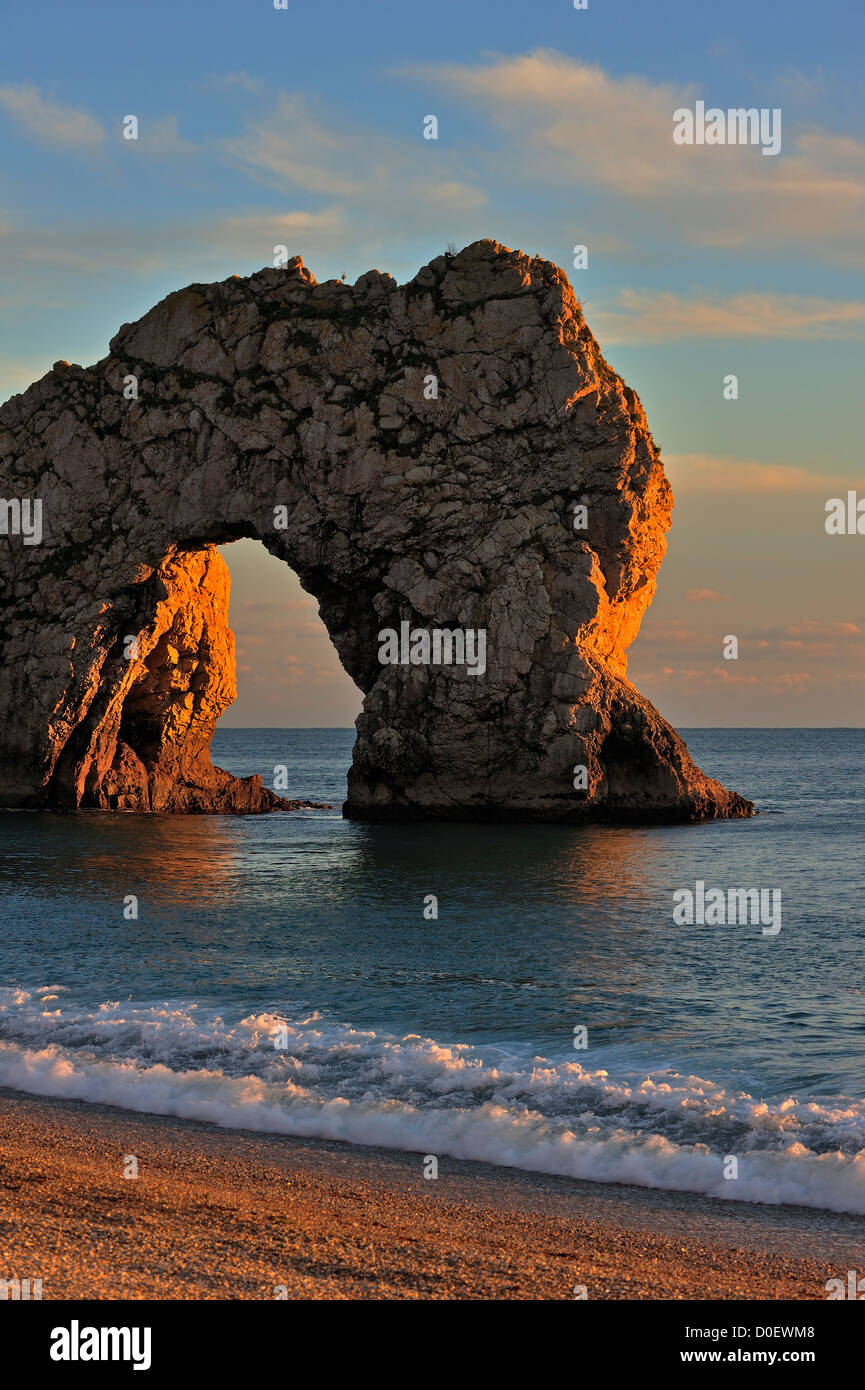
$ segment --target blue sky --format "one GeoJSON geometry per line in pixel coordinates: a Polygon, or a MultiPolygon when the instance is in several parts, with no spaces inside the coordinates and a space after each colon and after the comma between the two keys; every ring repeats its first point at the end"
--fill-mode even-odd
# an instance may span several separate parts
{"type": "MultiPolygon", "coordinates": [[[[640,395],[668,465],[678,504],[657,598],[633,649],[631,676],[675,723],[861,723],[865,627],[860,538],[825,537],[823,503],[847,486],[864,488],[859,412],[865,340],[865,7],[850,0],[708,4],[594,0],[580,13],[568,2],[301,3],[180,3],[122,6],[89,2],[15,7],[5,16],[0,88],[0,400],[42,374],[59,357],[88,364],[104,354],[111,335],[175,287],[270,265],[277,242],[299,252],[319,280],[376,266],[404,280],[447,245],[489,236],[564,265],[607,357],[640,395]],[[776,159],[751,148],[676,148],[671,140],[672,110],[700,99],[710,106],[781,107],[783,144],[776,159]],[[740,633],[743,654],[736,666],[718,660],[724,633],[740,633]],[[724,402],[720,381],[730,371],[740,378],[739,400],[724,402]],[[121,119],[131,112],[141,121],[138,142],[121,139],[121,119]],[[589,269],[571,270],[571,248],[589,246],[589,269]],[[421,138],[427,113],[439,117],[439,140],[421,138]]],[[[264,552],[232,562],[241,687],[234,723],[316,722],[324,691],[338,722],[351,722],[358,700],[318,630],[318,693],[307,707],[295,607],[264,612],[256,596],[272,583],[264,552]],[[267,622],[294,658],[281,673],[253,652],[256,632],[268,650],[267,622]]],[[[303,598],[287,571],[286,605],[303,598]]]]}

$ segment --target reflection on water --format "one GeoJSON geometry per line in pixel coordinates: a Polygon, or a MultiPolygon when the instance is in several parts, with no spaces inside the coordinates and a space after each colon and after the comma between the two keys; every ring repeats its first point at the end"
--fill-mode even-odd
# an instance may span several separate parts
{"type": "MultiPolygon", "coordinates": [[[[567,1047],[576,1025],[585,1024],[604,1056],[628,1055],[731,1075],[863,1089],[858,1058],[864,1031],[857,874],[864,788],[858,734],[836,730],[809,735],[768,731],[707,732],[690,740],[695,756],[724,781],[783,814],[697,827],[369,826],[342,821],[339,812],[242,818],[11,814],[0,817],[0,888],[4,928],[0,983],[63,984],[92,1005],[110,998],[194,998],[244,1013],[271,1006],[326,1011],[354,1025],[459,1039],[529,1040],[536,1048],[567,1047]],[[683,928],[672,923],[672,892],[699,879],[719,885],[778,887],[784,896],[784,926],[778,939],[764,938],[757,927],[683,928]],[[808,758],[826,793],[818,802],[809,791],[808,758]],[[438,898],[438,920],[422,917],[427,894],[438,898]],[[124,918],[124,899],[138,897],[138,919],[124,918]]],[[[353,731],[264,731],[222,733],[214,761],[244,776],[288,762],[296,793],[341,805],[353,731]]]]}
{"type": "Polygon", "coordinates": [[[237,856],[238,846],[225,817],[194,817],[182,818],[87,811],[76,813],[15,813],[1,816],[0,825],[4,854],[0,864],[0,892],[55,899],[62,894],[71,907],[77,899],[94,908],[110,899],[138,892],[174,903],[194,902],[203,885],[210,884],[220,894],[237,856]]]}

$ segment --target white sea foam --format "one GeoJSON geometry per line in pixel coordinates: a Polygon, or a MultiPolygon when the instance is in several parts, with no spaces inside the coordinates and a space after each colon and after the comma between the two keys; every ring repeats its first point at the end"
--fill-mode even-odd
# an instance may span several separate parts
{"type": "Polygon", "coordinates": [[[571,1056],[539,1058],[523,1047],[449,1045],[415,1035],[400,1037],[355,1028],[313,1014],[293,1021],[275,1012],[233,1020],[183,1000],[148,1005],[113,1002],[89,1009],[65,1002],[60,986],[37,990],[0,990],[0,1085],[35,1093],[211,1122],[218,1125],[432,1153],[585,1179],[695,1192],[733,1200],[798,1204],[865,1215],[865,1101],[840,1099],[761,1098],[667,1069],[651,1072],[586,1068],[571,1056]],[[726,1154],[739,1160],[739,1178],[727,1181],[722,1174],[726,1154]],[[279,1029],[285,1029],[287,1049],[273,1047],[279,1029]]]}

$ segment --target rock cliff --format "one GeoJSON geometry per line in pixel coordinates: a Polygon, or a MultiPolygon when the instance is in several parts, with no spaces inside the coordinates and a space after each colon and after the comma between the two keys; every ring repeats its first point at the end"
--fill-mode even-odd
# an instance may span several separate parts
{"type": "Polygon", "coordinates": [[[433,261],[404,286],[373,270],[353,284],[317,283],[301,262],[174,293],[112,339],[109,356],[88,369],[63,363],[0,409],[0,490],[9,534],[0,536],[0,805],[191,811],[257,811],[289,806],[254,779],[236,779],[212,767],[208,747],[214,724],[235,693],[233,639],[227,624],[228,573],[214,546],[247,535],[290,564],[313,596],[343,665],[365,695],[344,811],[357,818],[690,820],[749,815],[752,805],[699,772],[682,741],[626,678],[626,653],[654,592],[673,500],[639,400],[606,363],[561,269],[484,240],[433,261]],[[430,660],[422,633],[484,634],[484,665],[430,660]],[[382,632],[418,637],[412,656],[382,661],[382,632]],[[41,503],[41,537],[15,526],[41,503]]]}

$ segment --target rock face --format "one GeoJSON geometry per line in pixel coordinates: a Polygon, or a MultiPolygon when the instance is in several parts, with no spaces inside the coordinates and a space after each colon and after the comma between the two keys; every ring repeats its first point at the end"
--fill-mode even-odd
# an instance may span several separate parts
{"type": "Polygon", "coordinates": [[[681,820],[750,815],[752,805],[699,772],[678,736],[626,680],[626,651],[653,596],[673,500],[639,401],[605,362],[562,270],[486,240],[425,266],[407,286],[373,270],[351,285],[315,282],[298,257],[283,268],[174,293],[112,339],[110,356],[88,369],[63,363],[0,409],[0,513],[10,534],[0,536],[0,805],[191,811],[259,811],[290,806],[254,779],[235,779],[211,765],[208,747],[215,722],[235,694],[233,639],[227,625],[228,576],[214,545],[248,535],[289,563],[313,596],[345,668],[365,694],[344,812],[364,819],[681,820]],[[485,662],[450,663],[381,660],[388,629],[426,658],[425,632],[467,633],[486,643],[485,662]],[[41,542],[16,533],[16,505],[32,520],[41,501],[41,542]]]}

